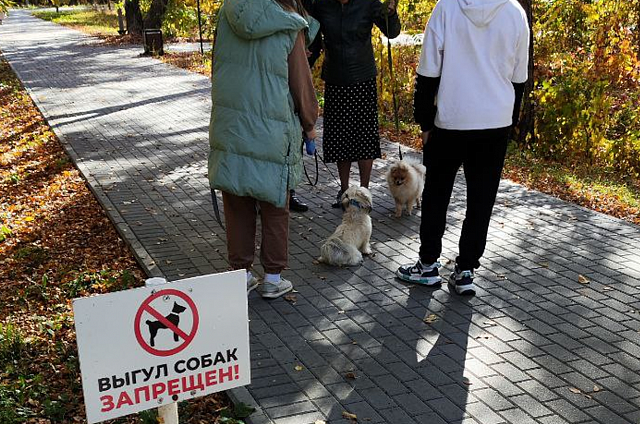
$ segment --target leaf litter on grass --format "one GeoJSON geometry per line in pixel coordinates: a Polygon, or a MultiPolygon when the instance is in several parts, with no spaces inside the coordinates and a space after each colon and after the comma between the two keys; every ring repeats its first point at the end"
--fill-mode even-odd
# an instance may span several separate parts
{"type": "MultiPolygon", "coordinates": [[[[7,424],[73,423],[85,421],[85,416],[71,305],[71,298],[120,290],[143,285],[145,274],[74,166],[33,102],[0,54],[0,305],[0,423],[7,424]]],[[[217,394],[188,402],[181,406],[181,422],[188,424],[216,419],[217,411],[230,405],[225,395],[217,394]]],[[[120,424],[140,423],[136,415],[116,420],[120,424]]]]}

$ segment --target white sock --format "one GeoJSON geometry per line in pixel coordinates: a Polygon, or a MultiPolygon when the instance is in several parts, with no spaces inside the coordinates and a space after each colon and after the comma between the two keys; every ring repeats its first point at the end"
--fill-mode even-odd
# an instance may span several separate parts
{"type": "Polygon", "coordinates": [[[265,273],[264,282],[268,283],[272,283],[275,284],[279,283],[281,278],[280,273],[274,274],[265,273]]]}
{"type": "Polygon", "coordinates": [[[249,282],[253,276],[251,272],[252,271],[246,271],[246,281],[249,282]]]}

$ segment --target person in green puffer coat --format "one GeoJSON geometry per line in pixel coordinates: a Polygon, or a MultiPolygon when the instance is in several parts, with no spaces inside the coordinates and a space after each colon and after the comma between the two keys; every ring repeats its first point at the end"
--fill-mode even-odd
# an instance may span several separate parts
{"type": "Polygon", "coordinates": [[[317,22],[308,17],[297,0],[226,0],[221,8],[213,57],[212,86],[212,106],[210,126],[210,149],[208,165],[208,174],[211,187],[222,191],[227,231],[227,245],[230,265],[235,269],[247,269],[247,292],[255,288],[260,282],[250,272],[254,259],[257,210],[259,209],[262,227],[261,260],[265,272],[262,296],[268,298],[278,297],[292,289],[292,283],[280,276],[287,264],[288,248],[288,192],[300,182],[302,177],[302,131],[310,140],[315,138],[314,126],[318,115],[318,106],[307,61],[305,40],[312,40],[316,35],[308,28],[318,28],[317,22]]]}

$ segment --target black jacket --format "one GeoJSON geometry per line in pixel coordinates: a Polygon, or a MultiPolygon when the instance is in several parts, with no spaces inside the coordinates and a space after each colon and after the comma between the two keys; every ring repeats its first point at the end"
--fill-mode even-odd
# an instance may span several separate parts
{"type": "Polygon", "coordinates": [[[313,46],[312,59],[319,55],[318,48],[323,47],[325,54],[322,71],[322,77],[327,83],[337,85],[349,85],[372,79],[376,76],[376,67],[371,39],[374,23],[388,38],[396,38],[400,32],[400,22],[396,12],[389,13],[388,20],[388,29],[386,22],[386,6],[378,0],[351,0],[343,5],[337,0],[315,0],[311,6],[311,15],[319,21],[321,25],[322,44],[316,42],[313,46]]]}

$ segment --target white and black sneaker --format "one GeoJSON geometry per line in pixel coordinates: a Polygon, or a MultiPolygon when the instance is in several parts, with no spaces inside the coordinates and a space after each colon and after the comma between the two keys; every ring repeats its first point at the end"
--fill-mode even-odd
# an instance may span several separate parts
{"type": "Polygon", "coordinates": [[[455,293],[459,295],[472,296],[476,294],[474,283],[473,285],[474,274],[473,270],[459,270],[458,266],[456,265],[453,272],[450,277],[448,284],[450,293],[455,293]]]}
{"type": "Polygon", "coordinates": [[[396,275],[398,278],[404,281],[434,287],[440,287],[442,279],[439,274],[438,270],[441,266],[440,262],[437,261],[427,266],[423,265],[419,259],[415,264],[404,265],[398,268],[396,275]]]}

